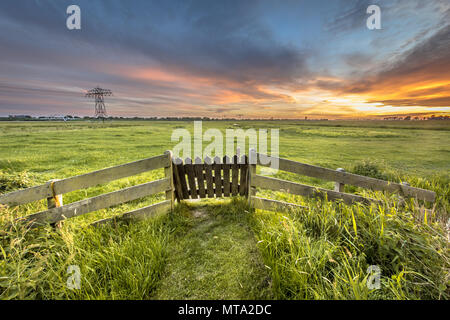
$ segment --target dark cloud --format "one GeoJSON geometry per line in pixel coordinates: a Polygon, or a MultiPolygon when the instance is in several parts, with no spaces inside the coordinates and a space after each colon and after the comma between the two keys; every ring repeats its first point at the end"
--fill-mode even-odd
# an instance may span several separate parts
{"type": "Polygon", "coordinates": [[[371,101],[400,106],[413,106],[417,105],[434,107],[437,106],[446,107],[450,106],[450,101],[448,96],[444,96],[436,98],[420,98],[421,96],[426,97],[433,94],[448,92],[449,75],[443,70],[450,70],[450,24],[443,27],[432,36],[418,44],[407,52],[395,62],[382,69],[374,75],[367,74],[366,78],[353,81],[346,85],[337,87],[343,93],[377,93],[381,94],[395,91],[409,89],[403,94],[410,97],[406,99],[385,100],[371,101]],[[425,84],[436,85],[430,89],[416,90],[415,86],[419,87],[425,84]]]}
{"type": "Polygon", "coordinates": [[[342,59],[347,65],[353,69],[365,69],[373,63],[374,57],[371,55],[367,53],[355,52],[351,53],[345,54],[342,55],[342,59]]]}
{"type": "MultiPolygon", "coordinates": [[[[43,108],[52,98],[63,107],[80,104],[76,91],[103,84],[117,93],[113,102],[118,106],[131,105],[130,110],[166,108],[172,112],[188,110],[190,103],[193,112],[236,112],[247,105],[269,108],[271,104],[291,110],[294,99],[290,93],[317,89],[343,94],[361,94],[388,88],[409,78],[443,78],[442,71],[448,64],[448,29],[442,28],[440,32],[430,37],[436,29],[431,23],[413,30],[402,43],[393,64],[383,64],[381,70],[370,70],[374,66],[378,66],[377,53],[394,51],[385,44],[398,35],[392,29],[357,47],[350,39],[330,45],[337,33],[350,34],[360,39],[360,33],[365,32],[366,10],[370,4],[380,4],[383,11],[383,23],[395,21],[395,15],[418,10],[427,14],[433,10],[438,17],[448,16],[450,9],[446,1],[436,1],[431,4],[420,1],[340,1],[327,4],[330,8],[324,29],[322,21],[323,3],[288,1],[276,4],[272,1],[246,0],[215,1],[197,0],[160,1],[80,0],[76,2],[82,9],[82,31],[70,31],[65,28],[66,10],[73,0],[0,1],[0,111],[11,110],[11,106],[23,107],[20,97],[37,108],[43,108]],[[311,46],[304,40],[316,29],[327,30],[322,38],[313,39],[317,45],[311,46]],[[285,21],[289,16],[306,22],[298,31],[285,21]],[[337,65],[327,68],[324,56],[337,65]],[[32,103],[33,96],[46,102],[32,103]],[[303,11],[316,15],[309,20],[303,11]],[[429,39],[417,45],[422,38],[429,39]]],[[[380,100],[399,103],[413,103],[414,98],[422,99],[426,93],[416,92],[416,96],[380,100]]],[[[429,104],[443,104],[442,100],[428,100],[429,104]]]]}
{"type": "MultiPolygon", "coordinates": [[[[95,86],[98,82],[133,85],[133,81],[109,74],[106,66],[115,64],[144,65],[148,62],[162,66],[169,72],[212,79],[214,85],[230,89],[239,94],[257,99],[278,98],[260,90],[258,86],[288,83],[308,73],[306,65],[307,54],[292,46],[279,43],[268,27],[259,20],[262,2],[258,1],[106,1],[78,1],[82,16],[82,31],[69,31],[65,28],[66,8],[72,1],[57,1],[4,2],[0,3],[0,17],[7,32],[0,32],[0,42],[9,44],[0,53],[3,62],[19,64],[23,62],[48,70],[48,74],[60,72],[61,77],[73,74],[72,83],[76,78],[88,87],[89,78],[95,86]]],[[[147,92],[168,91],[170,85],[142,82],[138,86],[146,88],[147,92]]],[[[181,95],[184,88],[176,88],[181,95]]],[[[60,77],[53,75],[53,80],[60,77]]]]}
{"type": "Polygon", "coordinates": [[[240,107],[227,107],[225,108],[221,107],[223,108],[218,108],[214,109],[215,112],[219,114],[228,113],[231,111],[237,111],[241,109],[240,107]]]}
{"type": "Polygon", "coordinates": [[[417,106],[436,107],[450,107],[450,95],[440,97],[436,98],[424,98],[404,99],[382,100],[374,100],[369,102],[380,102],[386,105],[398,106],[405,107],[417,106]]]}
{"type": "Polygon", "coordinates": [[[333,16],[329,20],[324,26],[325,30],[331,32],[335,33],[346,32],[356,29],[360,29],[365,28],[366,24],[366,20],[368,16],[366,12],[367,8],[373,4],[379,5],[379,1],[367,0],[347,1],[343,1],[339,1],[337,6],[339,10],[337,14],[333,12],[333,16]]]}

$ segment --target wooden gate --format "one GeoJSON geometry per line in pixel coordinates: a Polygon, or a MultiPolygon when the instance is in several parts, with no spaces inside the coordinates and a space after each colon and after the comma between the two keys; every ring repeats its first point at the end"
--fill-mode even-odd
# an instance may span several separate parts
{"type": "MultiPolygon", "coordinates": [[[[349,185],[384,192],[395,193],[404,198],[415,198],[420,201],[433,203],[436,199],[436,193],[430,190],[413,187],[405,182],[397,183],[349,173],[340,169],[334,170],[258,153],[252,149],[250,153],[250,162],[248,156],[217,157],[213,160],[207,157],[203,164],[201,158],[196,158],[194,163],[188,158],[183,162],[180,158],[174,159],[170,150],[161,155],[60,180],[53,180],[41,185],[0,195],[0,205],[16,206],[43,199],[47,199],[49,209],[18,218],[33,227],[49,223],[54,225],[66,219],[160,193],[165,193],[165,201],[153,204],[116,216],[93,222],[94,225],[109,223],[117,220],[131,220],[145,218],[174,209],[174,197],[180,201],[186,199],[230,197],[239,195],[248,197],[250,208],[277,211],[287,207],[296,210],[308,208],[295,204],[276,200],[257,197],[258,188],[307,197],[320,197],[329,200],[339,200],[349,204],[358,203],[382,205],[383,201],[364,197],[360,195],[344,192],[344,185],[349,185]],[[63,194],[146,172],[164,168],[164,178],[63,205],[63,194]],[[276,163],[279,170],[296,174],[335,182],[335,190],[331,190],[261,175],[256,172],[257,165],[268,166],[276,163]]],[[[423,206],[424,210],[432,212],[423,206]]]]}
{"type": "Polygon", "coordinates": [[[225,155],[222,159],[216,156],[213,160],[207,156],[203,164],[201,159],[197,157],[193,163],[190,158],[186,158],[184,162],[180,157],[173,160],[173,177],[175,189],[175,195],[178,201],[185,199],[212,198],[236,196],[238,195],[247,196],[248,192],[248,159],[247,155],[240,157],[236,155],[231,158],[225,155]]]}

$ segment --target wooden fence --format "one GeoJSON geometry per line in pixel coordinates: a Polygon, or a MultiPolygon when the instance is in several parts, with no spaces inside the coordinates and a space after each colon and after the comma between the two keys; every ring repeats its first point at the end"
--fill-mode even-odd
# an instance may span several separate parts
{"type": "Polygon", "coordinates": [[[0,195],[0,204],[19,205],[47,198],[48,209],[19,219],[34,226],[50,223],[55,224],[66,219],[145,197],[156,193],[165,192],[165,201],[138,209],[116,217],[95,221],[95,225],[109,223],[118,219],[129,220],[145,218],[161,212],[166,212],[173,209],[175,198],[179,201],[190,199],[227,197],[240,195],[247,197],[252,208],[278,211],[285,208],[305,208],[295,204],[256,197],[256,188],[274,190],[307,197],[326,197],[330,200],[341,200],[349,204],[360,202],[367,204],[379,202],[377,200],[343,192],[345,184],[375,190],[399,193],[402,197],[413,197],[423,201],[435,202],[436,193],[428,190],[411,187],[406,184],[400,184],[345,172],[343,169],[334,170],[280,158],[269,157],[251,150],[249,155],[218,158],[211,159],[207,157],[203,163],[199,157],[194,162],[188,157],[184,162],[179,158],[172,158],[172,151],[167,151],[162,155],[61,180],[52,180],[43,185],[0,195]],[[63,205],[63,194],[73,191],[90,187],[164,167],[165,179],[149,182],[68,204],[63,205]],[[335,182],[335,190],[330,190],[256,174],[257,165],[267,166],[277,162],[279,170],[335,182]]]}
{"type": "Polygon", "coordinates": [[[357,195],[343,192],[345,184],[380,191],[385,191],[398,194],[404,197],[412,197],[425,201],[434,202],[436,197],[435,192],[419,188],[410,187],[407,183],[401,184],[373,178],[345,172],[343,169],[334,170],[298,162],[281,158],[275,158],[250,150],[249,187],[249,202],[251,206],[258,209],[277,210],[281,208],[302,208],[300,206],[284,202],[256,197],[256,188],[274,190],[307,197],[322,197],[326,196],[328,200],[341,200],[348,204],[359,202],[367,204],[380,202],[378,200],[367,198],[357,195]],[[293,182],[277,179],[256,174],[256,165],[268,166],[274,163],[278,163],[279,170],[335,182],[335,190],[330,190],[293,182]]]}
{"type": "Polygon", "coordinates": [[[246,196],[248,192],[248,157],[245,155],[240,158],[236,155],[231,158],[225,155],[222,159],[216,156],[213,160],[207,156],[203,164],[200,158],[195,158],[195,163],[189,158],[186,159],[184,165],[182,159],[178,158],[174,160],[174,178],[175,194],[178,201],[185,199],[224,197],[237,196],[237,195],[246,196]]]}
{"type": "MultiPolygon", "coordinates": [[[[173,206],[172,153],[168,150],[165,154],[142,160],[60,180],[52,180],[45,184],[30,188],[9,193],[0,196],[0,204],[5,204],[10,206],[23,204],[47,198],[48,210],[28,215],[20,220],[27,223],[32,227],[50,223],[55,224],[60,221],[91,212],[117,205],[165,191],[166,200],[122,215],[118,218],[127,220],[132,219],[138,219],[153,215],[159,212],[170,210],[173,206]],[[153,170],[165,168],[165,178],[155,181],[145,183],[65,205],[63,203],[63,194],[73,191],[90,187],[153,170]]],[[[98,221],[93,224],[102,224],[113,221],[114,217],[98,221]]]]}

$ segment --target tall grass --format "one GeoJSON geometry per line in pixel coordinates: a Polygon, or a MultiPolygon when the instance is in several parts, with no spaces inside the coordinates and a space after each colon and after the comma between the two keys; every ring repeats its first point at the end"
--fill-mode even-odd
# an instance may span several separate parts
{"type": "Polygon", "coordinates": [[[157,218],[127,225],[91,227],[79,227],[73,224],[64,224],[62,229],[55,230],[50,227],[30,230],[25,226],[14,222],[16,212],[3,206],[0,210],[1,237],[0,242],[0,299],[146,299],[150,298],[160,279],[168,256],[167,245],[170,234],[182,224],[181,215],[176,213],[172,216],[164,215],[157,218]],[[67,286],[68,268],[71,264],[79,266],[81,273],[81,290],[72,290],[67,286]]]}
{"type": "MultiPolygon", "coordinates": [[[[364,163],[353,168],[360,173],[396,181],[407,181],[413,186],[433,190],[438,194],[434,207],[411,199],[404,202],[396,195],[389,195],[346,186],[347,190],[384,201],[380,206],[348,205],[317,199],[308,199],[277,193],[264,194],[281,200],[304,205],[309,209],[286,212],[251,211],[244,201],[233,200],[230,205],[213,209],[218,216],[228,214],[230,219],[249,224],[257,239],[257,246],[270,273],[273,296],[278,299],[450,299],[449,286],[450,257],[448,243],[449,232],[448,227],[450,203],[450,178],[445,174],[424,178],[406,176],[396,172],[382,172],[374,163],[364,163]],[[381,288],[369,289],[367,282],[369,275],[366,269],[374,264],[381,269],[381,288]]],[[[0,207],[0,299],[151,299],[167,269],[170,239],[184,232],[189,220],[186,206],[178,206],[173,215],[165,215],[138,223],[95,228],[85,226],[90,220],[76,218],[66,222],[61,229],[55,230],[49,227],[31,230],[14,222],[15,218],[45,208],[45,202],[14,208],[0,207]],[[67,268],[77,264],[81,270],[81,290],[72,290],[67,287],[67,268]]],[[[123,180],[67,195],[65,199],[70,202],[159,177],[163,172],[156,172],[146,176],[123,180]]],[[[0,175],[0,193],[37,184],[31,175],[2,171],[0,175]]],[[[127,211],[140,203],[132,202],[121,208],[112,208],[106,212],[88,215],[94,220],[119,213],[120,209],[127,211]]],[[[150,203],[159,199],[146,199],[150,203]]]]}
{"type": "MultiPolygon", "coordinates": [[[[384,204],[379,206],[349,205],[317,199],[303,201],[308,209],[276,214],[259,210],[250,218],[266,264],[271,271],[275,296],[279,299],[449,299],[449,285],[450,257],[448,249],[447,234],[442,217],[448,215],[443,208],[448,205],[448,198],[442,200],[425,221],[414,200],[403,205],[395,196],[388,197],[378,194],[378,198],[384,198],[384,204]],[[370,265],[377,265],[381,271],[381,285],[379,289],[369,289],[367,283],[369,276],[367,270],[370,265]],[[440,215],[433,214],[441,211],[440,215]]],[[[428,184],[446,190],[450,187],[442,184],[438,181],[433,181],[428,184]]],[[[289,202],[297,202],[293,196],[289,202]]]]}

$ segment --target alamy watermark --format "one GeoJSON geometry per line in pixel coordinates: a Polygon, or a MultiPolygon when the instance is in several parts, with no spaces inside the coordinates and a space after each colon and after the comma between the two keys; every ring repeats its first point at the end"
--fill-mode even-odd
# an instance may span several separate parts
{"type": "MultiPolygon", "coordinates": [[[[67,7],[66,12],[69,15],[66,20],[66,27],[70,30],[81,30],[81,8],[77,5],[71,5],[67,7]]],[[[366,19],[366,25],[369,30],[381,29],[381,8],[377,5],[371,5],[366,8],[366,13],[371,15],[366,19]]]]}
{"type": "Polygon", "coordinates": [[[248,149],[249,158],[249,164],[255,164],[257,163],[271,167],[265,174],[274,174],[278,172],[279,164],[279,129],[274,128],[269,130],[249,128],[245,130],[241,128],[231,129],[225,129],[225,138],[222,131],[216,128],[210,128],[203,132],[203,125],[202,121],[194,121],[194,130],[193,135],[186,129],[178,128],[172,131],[171,142],[179,142],[173,149],[174,159],[194,156],[203,159],[207,157],[211,159],[215,157],[223,158],[224,153],[230,156],[236,154],[240,157],[240,152],[245,153],[248,149]],[[268,153],[268,139],[270,136],[270,157],[268,153]],[[257,156],[251,152],[252,149],[259,154],[257,156]],[[203,148],[205,142],[208,144],[203,148]],[[248,140],[248,148],[246,143],[248,140]]]}
{"type": "Polygon", "coordinates": [[[368,289],[372,290],[373,289],[380,289],[381,285],[380,281],[381,279],[381,270],[379,266],[377,265],[370,265],[367,269],[367,274],[368,272],[369,276],[367,280],[367,285],[368,289]]]}
{"type": "Polygon", "coordinates": [[[68,5],[66,12],[69,16],[66,20],[66,25],[69,30],[80,30],[81,28],[81,10],[79,6],[77,5],[70,5],[69,7],[68,5]]]}
{"type": "Polygon", "coordinates": [[[67,273],[69,276],[67,279],[66,284],[69,289],[80,289],[81,287],[81,274],[80,267],[77,265],[70,265],[69,267],[68,265],[67,273]]]}
{"type": "Polygon", "coordinates": [[[379,6],[377,5],[371,5],[367,8],[366,13],[368,14],[372,14],[367,18],[366,25],[369,30],[379,29],[377,30],[381,29],[381,10],[379,6]]]}

